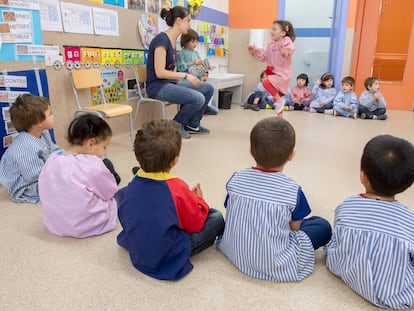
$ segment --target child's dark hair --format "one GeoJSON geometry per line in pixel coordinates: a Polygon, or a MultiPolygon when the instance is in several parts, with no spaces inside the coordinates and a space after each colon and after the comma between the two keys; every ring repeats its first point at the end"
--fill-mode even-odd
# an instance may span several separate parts
{"type": "Polygon", "coordinates": [[[354,78],[350,76],[348,76],[344,77],[341,81],[341,83],[347,83],[352,86],[356,85],[355,84],[355,80],[354,78]]]}
{"type": "Polygon", "coordinates": [[[381,80],[377,77],[369,77],[364,81],[364,85],[367,91],[368,89],[369,91],[369,87],[370,87],[375,83],[373,82],[379,81],[381,80]]]}
{"type": "Polygon", "coordinates": [[[326,87],[323,82],[326,81],[330,80],[331,78],[333,81],[333,85],[334,83],[334,77],[331,73],[327,72],[328,73],[324,73],[321,77],[320,80],[321,82],[319,86],[320,87],[323,89],[327,88],[326,87]]]}
{"type": "Polygon", "coordinates": [[[269,169],[281,166],[286,163],[289,157],[292,153],[295,145],[295,133],[294,129],[290,123],[284,119],[277,117],[270,117],[261,120],[254,126],[250,134],[250,145],[251,153],[257,164],[266,169],[269,169]]]}
{"type": "Polygon", "coordinates": [[[266,76],[266,70],[263,70],[260,74],[260,80],[264,79],[266,76]]]}
{"type": "Polygon", "coordinates": [[[85,113],[79,116],[72,120],[70,124],[68,129],[67,138],[68,142],[72,145],[83,145],[86,139],[95,138],[96,142],[98,143],[108,138],[106,137],[112,136],[112,131],[110,127],[106,121],[102,118],[94,114],[85,113]]]}
{"type": "Polygon", "coordinates": [[[194,40],[198,40],[198,34],[195,30],[191,29],[189,29],[187,34],[183,34],[181,37],[181,47],[186,48],[187,44],[192,41],[194,40]]]}
{"type": "Polygon", "coordinates": [[[387,196],[392,196],[402,192],[412,185],[414,178],[414,147],[409,141],[389,135],[381,135],[373,138],[365,145],[361,161],[361,168],[368,180],[374,193],[378,195],[387,196]]]}
{"type": "Polygon", "coordinates": [[[301,79],[305,80],[305,86],[308,86],[309,80],[309,78],[307,74],[303,73],[302,73],[298,75],[296,79],[296,80],[301,79]]]}
{"type": "Polygon", "coordinates": [[[138,130],[135,138],[134,147],[135,155],[142,169],[146,172],[167,172],[171,167],[172,161],[180,154],[181,146],[181,128],[180,124],[172,120],[160,119],[162,120],[153,120],[143,125],[142,129],[138,130]]]}
{"type": "Polygon", "coordinates": [[[165,20],[167,25],[171,27],[173,26],[176,19],[179,18],[185,18],[188,14],[189,16],[189,11],[185,8],[181,6],[176,6],[174,7],[169,9],[163,8],[160,13],[160,17],[165,20]]]}
{"type": "Polygon", "coordinates": [[[286,33],[286,36],[290,37],[292,41],[295,41],[296,37],[295,31],[291,22],[284,20],[276,20],[272,23],[274,24],[276,23],[280,25],[281,29],[286,33]]]}
{"type": "Polygon", "coordinates": [[[45,111],[51,106],[47,98],[34,95],[30,94],[23,94],[18,96],[15,101],[11,106],[9,110],[11,121],[14,127],[18,131],[26,131],[30,129],[33,125],[40,123],[46,119],[45,111]]]}

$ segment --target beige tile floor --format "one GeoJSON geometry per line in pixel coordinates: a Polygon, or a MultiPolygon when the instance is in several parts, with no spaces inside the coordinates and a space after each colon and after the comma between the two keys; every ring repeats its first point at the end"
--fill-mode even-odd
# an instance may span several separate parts
{"type": "MultiPolygon", "coordinates": [[[[377,309],[354,293],[326,269],[323,251],[318,249],[314,272],[301,283],[277,283],[252,279],[242,274],[219,252],[213,247],[193,258],[194,269],[188,276],[177,282],[159,281],[146,276],[133,268],[126,253],[115,242],[120,228],[101,236],[79,240],[68,238],[59,238],[48,233],[42,223],[42,209],[41,205],[18,204],[12,203],[3,187],[0,191],[0,310],[348,310],[373,310],[377,309]]],[[[301,184],[313,210],[313,214],[323,216],[332,222],[335,208],[345,197],[363,191],[359,181],[359,161],[364,144],[373,136],[386,133],[402,137],[414,142],[414,113],[406,111],[389,111],[389,121],[355,120],[295,111],[285,113],[285,117],[295,127],[297,135],[296,157],[286,166],[285,173],[301,184]]],[[[207,202],[224,212],[225,183],[234,171],[254,164],[249,154],[249,131],[258,120],[274,114],[269,110],[257,112],[242,109],[234,104],[231,110],[224,110],[217,116],[206,116],[202,123],[213,132],[207,136],[199,136],[183,142],[181,160],[172,172],[187,181],[190,186],[200,181],[207,202]]],[[[115,137],[107,152],[123,179],[121,186],[125,185],[131,177],[131,167],[136,164],[126,132],[115,137]]],[[[412,187],[398,197],[400,201],[414,208],[414,194],[412,187]]]]}

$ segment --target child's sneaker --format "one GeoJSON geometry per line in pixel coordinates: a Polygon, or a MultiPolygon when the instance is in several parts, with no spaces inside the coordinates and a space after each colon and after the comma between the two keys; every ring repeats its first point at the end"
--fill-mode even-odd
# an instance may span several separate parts
{"type": "Polygon", "coordinates": [[[361,119],[366,119],[367,116],[366,113],[361,113],[360,116],[361,119]]]}
{"type": "Polygon", "coordinates": [[[333,116],[336,116],[334,117],[338,116],[338,112],[334,110],[333,112],[333,116]]]}
{"type": "Polygon", "coordinates": [[[291,107],[287,106],[284,106],[283,110],[285,111],[289,111],[290,109],[289,108],[291,107]]]}
{"type": "Polygon", "coordinates": [[[355,114],[351,114],[350,113],[349,118],[354,119],[356,119],[355,114]]]}
{"type": "Polygon", "coordinates": [[[309,108],[309,112],[312,113],[316,113],[317,112],[316,109],[312,108],[309,108]]]}
{"type": "Polygon", "coordinates": [[[278,97],[280,98],[276,101],[278,102],[274,102],[275,110],[275,111],[277,114],[283,111],[284,111],[285,103],[285,99],[282,97],[278,97]]]}
{"type": "Polygon", "coordinates": [[[386,120],[387,119],[387,115],[385,114],[384,114],[377,116],[377,119],[380,120],[386,120]]]}
{"type": "Polygon", "coordinates": [[[294,106],[288,106],[288,109],[289,111],[293,111],[294,110],[294,106]]]}
{"type": "Polygon", "coordinates": [[[334,110],[332,109],[328,109],[324,110],[325,115],[326,114],[333,115],[334,114],[334,110]]]}

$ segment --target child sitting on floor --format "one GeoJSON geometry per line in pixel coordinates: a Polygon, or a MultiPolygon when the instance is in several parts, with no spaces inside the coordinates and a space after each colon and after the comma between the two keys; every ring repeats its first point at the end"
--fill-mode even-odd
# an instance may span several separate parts
{"type": "MultiPolygon", "coordinates": [[[[342,88],[335,97],[334,102],[334,106],[332,112],[333,116],[340,116],[347,117],[355,119],[357,118],[358,108],[358,102],[357,97],[354,91],[353,92],[353,87],[355,83],[354,77],[347,76],[342,79],[341,84],[342,88]]],[[[328,110],[327,113],[331,113],[328,110]]]]}
{"type": "Polygon", "coordinates": [[[199,184],[195,185],[192,189],[181,179],[171,174],[170,170],[178,163],[181,146],[180,125],[172,120],[153,120],[143,126],[137,133],[134,145],[135,154],[140,166],[137,174],[129,184],[118,193],[120,202],[118,214],[122,229],[117,238],[118,244],[128,251],[133,265],[140,271],[157,279],[170,280],[179,280],[192,270],[190,256],[194,255],[214,244],[216,237],[222,235],[224,227],[223,215],[217,210],[210,208],[205,201],[199,184]]]}
{"type": "Polygon", "coordinates": [[[360,166],[360,180],[365,189],[364,193],[349,197],[335,209],[334,230],[331,243],[326,247],[327,258],[326,263],[329,270],[340,278],[352,289],[364,298],[381,308],[394,309],[414,308],[414,211],[396,200],[396,195],[403,192],[414,183],[414,147],[409,141],[388,135],[381,135],[375,137],[368,142],[364,148],[360,166]]]}
{"type": "Polygon", "coordinates": [[[60,149],[52,140],[49,130],[53,128],[54,120],[48,99],[30,94],[23,94],[16,98],[15,102],[11,106],[9,110],[12,124],[19,133],[14,139],[12,143],[7,149],[0,162],[0,182],[5,188],[15,202],[25,202],[34,204],[39,202],[38,185],[38,181],[39,175],[46,161],[51,153],[60,149]]]}
{"type": "Polygon", "coordinates": [[[362,119],[387,120],[386,109],[386,102],[383,96],[379,90],[380,82],[379,78],[375,77],[370,77],[365,80],[364,85],[366,89],[360,96],[360,103],[359,108],[360,118],[362,119]]]}
{"type": "Polygon", "coordinates": [[[310,102],[312,98],[312,92],[308,87],[309,79],[307,74],[302,73],[297,76],[296,80],[297,82],[296,86],[292,88],[289,92],[289,96],[287,97],[286,104],[284,104],[288,106],[288,110],[303,110],[308,111],[309,109],[310,102]]]}
{"type": "Polygon", "coordinates": [[[330,73],[324,73],[314,86],[312,90],[313,98],[310,104],[310,112],[327,113],[332,113],[333,105],[333,101],[337,93],[337,91],[334,86],[334,76],[330,73]]]}
{"type": "Polygon", "coordinates": [[[272,102],[273,97],[264,87],[262,83],[265,78],[266,80],[266,72],[265,70],[261,72],[260,77],[260,81],[257,85],[255,89],[247,95],[244,106],[244,109],[250,109],[254,111],[258,111],[261,109],[265,109],[269,106],[272,110],[273,108],[273,100],[272,102]]]}
{"type": "Polygon", "coordinates": [[[315,250],[329,242],[331,234],[331,226],[325,219],[315,216],[305,219],[311,212],[308,202],[300,186],[284,174],[283,170],[288,161],[292,160],[295,154],[295,131],[289,122],[279,117],[264,118],[254,126],[250,135],[250,152],[256,162],[255,166],[234,173],[227,183],[227,196],[225,201],[226,213],[226,224],[223,236],[218,239],[217,246],[240,271],[254,278],[283,282],[304,280],[312,271],[314,266],[315,250]]]}
{"type": "Polygon", "coordinates": [[[67,137],[70,147],[64,152],[56,152],[51,154],[41,172],[39,179],[39,193],[44,212],[43,216],[44,224],[51,233],[59,236],[81,238],[102,234],[115,229],[117,206],[114,196],[118,190],[117,183],[120,179],[111,162],[107,159],[102,160],[105,154],[105,149],[109,145],[112,135],[111,129],[105,120],[95,114],[83,114],[73,120],[69,126],[67,137]]]}

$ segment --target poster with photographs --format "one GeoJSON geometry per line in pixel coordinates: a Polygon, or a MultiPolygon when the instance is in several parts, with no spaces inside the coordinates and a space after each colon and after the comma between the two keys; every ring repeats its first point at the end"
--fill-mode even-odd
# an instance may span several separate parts
{"type": "MultiPolygon", "coordinates": [[[[122,70],[102,70],[101,75],[103,83],[103,89],[106,102],[111,104],[118,103],[122,103],[126,101],[126,91],[124,78],[124,74],[122,70]]],[[[98,88],[94,87],[92,90],[92,105],[96,105],[103,104],[104,102],[98,88]]]]}
{"type": "Polygon", "coordinates": [[[128,0],[128,9],[136,10],[140,10],[145,11],[145,0],[128,0]]]}
{"type": "MultiPolygon", "coordinates": [[[[2,119],[0,123],[0,133],[2,145],[0,147],[0,159],[6,149],[13,141],[13,140],[18,134],[11,121],[10,112],[10,107],[18,97],[26,93],[30,93],[37,96],[49,97],[47,78],[45,69],[33,69],[35,70],[11,71],[9,72],[5,70],[0,73],[0,107],[2,112],[1,117],[2,119]]],[[[54,140],[53,130],[50,130],[50,134],[54,140]]]]}

